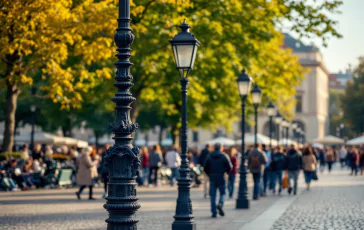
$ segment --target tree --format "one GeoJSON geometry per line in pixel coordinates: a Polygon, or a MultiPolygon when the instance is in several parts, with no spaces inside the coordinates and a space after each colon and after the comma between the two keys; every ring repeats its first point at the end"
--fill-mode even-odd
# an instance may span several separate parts
{"type": "Polygon", "coordinates": [[[86,92],[92,87],[95,78],[100,77],[111,78],[111,69],[105,68],[94,69],[90,68],[93,63],[97,62],[104,66],[103,62],[111,57],[113,52],[111,48],[112,37],[103,37],[103,31],[111,31],[111,27],[104,27],[97,24],[102,18],[102,14],[109,14],[108,10],[115,8],[113,0],[95,1],[75,1],[61,0],[56,2],[49,0],[21,1],[3,0],[0,4],[0,56],[1,60],[0,67],[0,86],[6,90],[6,101],[5,126],[3,147],[5,151],[11,151],[13,144],[13,139],[17,101],[22,88],[33,83],[34,78],[41,78],[44,82],[41,88],[54,103],[61,103],[63,109],[77,108],[81,106],[82,99],[81,92],[86,92]],[[112,5],[111,9],[108,5],[112,5]]]}
{"type": "Polygon", "coordinates": [[[353,73],[353,77],[352,81],[349,81],[345,89],[345,93],[341,99],[341,103],[344,113],[345,127],[352,130],[356,136],[360,136],[364,131],[364,99],[363,101],[364,95],[364,57],[359,57],[359,65],[355,69],[353,73]]]}

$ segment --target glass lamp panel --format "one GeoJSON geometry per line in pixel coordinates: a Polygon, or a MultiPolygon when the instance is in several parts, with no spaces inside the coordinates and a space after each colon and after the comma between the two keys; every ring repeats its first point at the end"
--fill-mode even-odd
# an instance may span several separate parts
{"type": "Polygon", "coordinates": [[[275,108],[267,108],[267,112],[268,116],[274,116],[275,112],[275,108]]]}
{"type": "Polygon", "coordinates": [[[178,68],[187,69],[191,69],[191,60],[192,58],[194,45],[175,45],[176,49],[176,54],[178,62],[176,63],[178,68]]]}
{"type": "Polygon", "coordinates": [[[251,82],[249,81],[239,81],[238,83],[239,93],[241,96],[245,96],[249,94],[251,86],[251,82]]]}
{"type": "Polygon", "coordinates": [[[198,46],[196,45],[193,46],[194,48],[191,64],[191,69],[193,69],[195,60],[196,59],[196,55],[198,50],[198,46]]]}
{"type": "Polygon", "coordinates": [[[261,102],[262,96],[260,93],[252,93],[252,98],[253,104],[259,104],[261,102]]]}
{"type": "Polygon", "coordinates": [[[280,124],[282,121],[282,117],[275,117],[274,119],[275,123],[280,124]]]}
{"type": "Polygon", "coordinates": [[[177,53],[178,51],[177,50],[177,46],[173,45],[172,47],[173,49],[173,53],[174,57],[177,67],[179,66],[179,62],[177,53]]]}

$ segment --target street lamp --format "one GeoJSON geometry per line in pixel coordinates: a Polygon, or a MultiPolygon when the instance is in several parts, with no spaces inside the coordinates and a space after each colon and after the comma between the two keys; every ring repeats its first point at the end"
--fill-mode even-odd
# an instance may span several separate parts
{"type": "Polygon", "coordinates": [[[281,123],[283,129],[282,132],[282,137],[285,138],[285,144],[287,148],[288,146],[288,132],[289,122],[285,119],[283,118],[282,122],[281,123]]]}
{"type": "Polygon", "coordinates": [[[242,72],[239,76],[237,80],[239,93],[242,101],[242,122],[241,127],[242,133],[241,137],[242,142],[241,147],[241,162],[239,171],[240,175],[238,197],[236,201],[236,209],[248,209],[249,207],[248,193],[247,178],[248,171],[247,170],[247,153],[245,153],[245,109],[246,105],[245,102],[248,95],[250,91],[252,80],[246,73],[244,68],[242,72]]]}
{"type": "Polygon", "coordinates": [[[141,207],[138,201],[136,189],[137,185],[136,180],[136,174],[140,165],[139,150],[137,147],[133,147],[132,143],[133,139],[133,134],[138,128],[138,124],[133,123],[130,118],[131,103],[136,100],[129,91],[133,85],[132,81],[133,77],[130,73],[130,68],[133,64],[129,60],[131,56],[131,46],[134,40],[134,36],[131,31],[130,24],[130,0],[119,0],[118,27],[114,36],[114,40],[117,47],[117,52],[116,56],[119,60],[115,63],[116,69],[116,74],[114,86],[117,88],[117,92],[111,100],[116,104],[115,109],[115,122],[109,124],[109,128],[114,134],[115,144],[107,150],[103,160],[105,160],[105,168],[109,170],[109,179],[106,200],[104,207],[109,214],[106,220],[108,230],[126,230],[137,229],[136,211],[141,207]]]}
{"type": "Polygon", "coordinates": [[[300,143],[300,137],[302,130],[300,127],[297,127],[296,132],[297,143],[300,143]]]}
{"type": "Polygon", "coordinates": [[[280,125],[282,121],[283,118],[282,117],[279,111],[277,111],[277,113],[275,117],[274,118],[275,124],[276,122],[276,126],[277,132],[276,130],[277,136],[277,140],[279,146],[280,136],[279,138],[280,132],[279,134],[280,130],[280,125]]]}
{"type": "Polygon", "coordinates": [[[343,138],[344,138],[344,127],[345,129],[344,123],[341,123],[340,126],[340,137],[343,138]]]}
{"type": "Polygon", "coordinates": [[[262,98],[262,94],[261,90],[257,84],[255,84],[255,85],[252,91],[251,90],[252,97],[252,101],[254,106],[255,116],[255,126],[254,141],[255,145],[257,144],[257,140],[258,118],[257,119],[258,111],[258,107],[260,103],[262,98]]]}
{"type": "Polygon", "coordinates": [[[175,219],[172,225],[172,230],[191,230],[196,229],[196,224],[192,215],[192,205],[190,197],[190,191],[191,181],[188,157],[187,152],[187,86],[189,82],[188,79],[189,72],[193,69],[194,63],[196,58],[197,50],[200,44],[199,42],[189,30],[191,27],[184,21],[180,26],[181,30],[171,41],[176,67],[180,74],[180,81],[182,92],[182,118],[181,141],[181,156],[182,162],[179,170],[178,187],[178,195],[175,215],[174,218],[175,219]]]}
{"type": "Polygon", "coordinates": [[[35,125],[35,117],[36,107],[35,105],[31,105],[30,108],[32,120],[31,121],[31,140],[30,149],[33,149],[34,145],[34,141],[35,125]]]}
{"type": "Polygon", "coordinates": [[[269,130],[270,146],[270,150],[272,147],[272,129],[273,129],[272,127],[273,117],[275,113],[275,107],[272,102],[271,100],[269,104],[267,107],[267,113],[269,117],[269,130]]]}

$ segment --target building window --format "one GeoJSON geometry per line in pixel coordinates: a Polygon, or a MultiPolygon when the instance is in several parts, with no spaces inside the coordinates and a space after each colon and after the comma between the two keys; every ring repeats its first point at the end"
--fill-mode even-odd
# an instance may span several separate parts
{"type": "Polygon", "coordinates": [[[199,138],[198,133],[199,135],[198,131],[193,131],[193,142],[197,143],[198,141],[199,143],[199,138]]]}
{"type": "Polygon", "coordinates": [[[296,113],[301,113],[302,111],[302,95],[297,95],[296,98],[296,113]]]}

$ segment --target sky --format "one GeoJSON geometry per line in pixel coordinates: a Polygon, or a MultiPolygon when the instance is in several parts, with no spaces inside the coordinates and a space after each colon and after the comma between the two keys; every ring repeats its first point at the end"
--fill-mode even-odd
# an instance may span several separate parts
{"type": "Polygon", "coordinates": [[[321,39],[314,39],[310,41],[303,39],[301,40],[306,44],[310,44],[312,41],[319,49],[323,56],[326,66],[331,73],[336,73],[340,71],[344,72],[348,67],[350,63],[353,69],[358,63],[358,56],[364,56],[364,0],[343,0],[344,4],[340,6],[341,14],[332,15],[331,18],[339,22],[337,28],[339,33],[343,35],[342,39],[334,38],[330,38],[327,43],[328,43],[327,47],[323,47],[321,39]]]}

